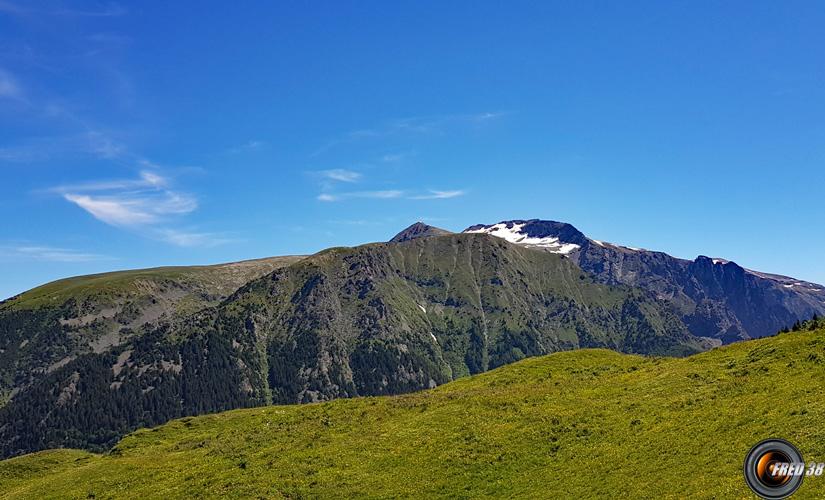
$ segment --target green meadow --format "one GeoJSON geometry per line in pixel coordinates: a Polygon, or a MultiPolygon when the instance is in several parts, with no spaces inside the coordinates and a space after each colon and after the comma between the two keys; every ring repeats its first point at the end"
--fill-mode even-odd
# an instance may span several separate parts
{"type": "MultiPolygon", "coordinates": [[[[76,450],[50,450],[0,462],[0,494],[5,498],[154,498],[221,497],[235,498],[446,497],[584,498],[589,497],[657,498],[752,498],[741,473],[743,458],[751,446],[763,438],[782,437],[797,445],[807,461],[825,459],[825,329],[785,333],[769,338],[739,343],[684,358],[644,357],[597,349],[587,349],[531,358],[430,390],[398,396],[344,399],[314,404],[260,407],[176,420],[156,428],[139,430],[125,437],[109,453],[97,454],[76,450]]],[[[806,479],[794,498],[825,497],[825,477],[806,479]]]]}

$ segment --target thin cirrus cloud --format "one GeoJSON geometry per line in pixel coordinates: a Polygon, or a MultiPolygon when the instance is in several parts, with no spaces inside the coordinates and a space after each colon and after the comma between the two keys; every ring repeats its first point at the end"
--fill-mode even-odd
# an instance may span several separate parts
{"type": "Polygon", "coordinates": [[[316,200],[324,202],[336,202],[351,199],[393,199],[404,198],[414,200],[429,200],[454,198],[465,194],[464,190],[429,190],[425,193],[418,193],[395,189],[387,190],[369,190],[342,192],[333,192],[335,183],[353,183],[362,180],[362,174],[351,170],[341,169],[331,169],[313,172],[323,179],[322,187],[323,192],[316,196],[316,200]]]}
{"type": "Polygon", "coordinates": [[[403,198],[411,200],[423,200],[446,199],[453,198],[465,195],[467,191],[461,190],[431,190],[424,194],[409,194],[405,191],[401,190],[378,190],[374,191],[365,191],[334,193],[323,193],[317,196],[317,201],[328,202],[335,202],[358,198],[365,199],[396,199],[403,198]]]}
{"type": "Polygon", "coordinates": [[[318,172],[319,175],[325,179],[333,181],[346,182],[350,183],[355,182],[362,178],[362,174],[351,170],[341,169],[330,169],[328,170],[323,170],[318,172]]]}
{"type": "Polygon", "coordinates": [[[190,195],[169,190],[165,187],[168,183],[167,179],[153,172],[142,171],[139,179],[131,179],[97,182],[57,187],[52,190],[60,192],[65,199],[83,209],[102,222],[115,226],[128,227],[152,224],[162,221],[165,216],[188,214],[197,208],[197,200],[190,195]]]}
{"type": "Polygon", "coordinates": [[[15,245],[0,245],[0,259],[7,261],[24,261],[31,260],[43,262],[50,262],[73,263],[88,262],[104,260],[111,260],[112,258],[108,256],[97,254],[84,252],[72,249],[40,245],[32,244],[17,244],[15,245]]]}
{"type": "Polygon", "coordinates": [[[197,207],[197,201],[189,195],[166,191],[156,194],[145,194],[141,193],[98,196],[68,193],[64,194],[64,198],[90,213],[94,217],[101,221],[114,226],[136,226],[156,223],[162,220],[163,216],[186,214],[194,211],[197,207]]]}
{"type": "MultiPolygon", "coordinates": [[[[380,141],[394,136],[441,135],[460,129],[478,128],[507,114],[502,112],[484,112],[471,114],[455,114],[413,117],[391,120],[372,128],[352,130],[324,144],[309,156],[317,156],[339,145],[366,140],[375,140],[380,141]]],[[[349,183],[359,181],[363,178],[360,173],[342,169],[333,169],[314,172],[322,177],[321,193],[316,196],[317,200],[323,202],[338,202],[346,200],[370,198],[375,199],[438,200],[464,196],[467,192],[463,190],[384,190],[337,192],[337,183],[349,183]]],[[[399,164],[412,152],[387,153],[380,157],[380,162],[386,164],[399,164]]]]}
{"type": "Polygon", "coordinates": [[[138,190],[142,188],[158,188],[166,186],[167,179],[150,171],[140,171],[138,179],[124,179],[101,181],[64,185],[53,187],[49,191],[63,194],[73,192],[108,191],[109,190],[138,190]]]}
{"type": "Polygon", "coordinates": [[[429,190],[429,194],[416,195],[409,198],[418,200],[437,199],[446,199],[453,198],[465,195],[467,191],[461,190],[448,190],[444,191],[436,190],[429,190]]]}
{"type": "Polygon", "coordinates": [[[149,237],[182,247],[213,246],[233,241],[217,233],[189,231],[169,227],[169,222],[195,211],[198,207],[197,198],[187,193],[171,190],[169,179],[155,172],[143,170],[137,179],[124,179],[92,182],[59,186],[51,189],[98,220],[112,226],[135,230],[149,237]]]}
{"type": "Polygon", "coordinates": [[[391,199],[403,197],[404,192],[399,190],[377,190],[375,191],[364,191],[337,193],[323,193],[317,196],[317,200],[325,202],[329,202],[342,201],[348,199],[360,198],[365,199],[391,199]]]}

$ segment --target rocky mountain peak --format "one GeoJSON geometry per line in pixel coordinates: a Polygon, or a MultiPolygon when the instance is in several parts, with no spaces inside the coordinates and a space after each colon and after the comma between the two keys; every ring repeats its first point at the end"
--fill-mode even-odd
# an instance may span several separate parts
{"type": "Polygon", "coordinates": [[[530,247],[542,248],[552,252],[567,255],[580,249],[589,242],[586,236],[573,226],[563,222],[535,219],[528,220],[517,220],[503,221],[496,224],[488,225],[478,224],[465,229],[464,233],[483,233],[502,238],[510,242],[530,247]]]}
{"type": "Polygon", "coordinates": [[[409,226],[394,236],[389,242],[397,243],[423,237],[440,236],[451,234],[451,232],[446,230],[429,225],[419,221],[409,226]]]}

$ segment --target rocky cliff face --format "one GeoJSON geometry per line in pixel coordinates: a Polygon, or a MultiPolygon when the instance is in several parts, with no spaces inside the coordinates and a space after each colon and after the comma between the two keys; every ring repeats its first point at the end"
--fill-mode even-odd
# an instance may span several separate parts
{"type": "Polygon", "coordinates": [[[536,220],[518,220],[489,225],[473,225],[464,232],[485,232],[514,242],[566,255],[602,283],[629,285],[647,290],[659,298],[673,302],[693,335],[714,338],[724,343],[772,334],[799,319],[807,319],[816,314],[825,314],[825,287],[791,278],[748,270],[730,261],[700,256],[693,261],[676,258],[664,253],[616,245],[588,238],[569,224],[536,220]],[[546,243],[537,246],[536,241],[546,243]]]}

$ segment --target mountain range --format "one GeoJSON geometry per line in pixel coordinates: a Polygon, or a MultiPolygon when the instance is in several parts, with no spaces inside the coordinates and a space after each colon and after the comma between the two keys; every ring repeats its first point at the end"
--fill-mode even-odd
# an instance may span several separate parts
{"type": "Polygon", "coordinates": [[[825,313],[825,286],[788,277],[750,270],[726,259],[701,256],[692,261],[673,257],[665,253],[617,245],[589,238],[570,224],[537,220],[515,220],[492,225],[479,225],[468,228],[465,232],[482,232],[503,238],[514,243],[565,255],[601,283],[630,285],[651,292],[659,299],[671,302],[678,308],[682,319],[694,335],[716,339],[724,343],[772,334],[797,320],[825,313]]]}
{"type": "Polygon", "coordinates": [[[748,270],[726,260],[700,257],[692,261],[589,239],[570,224],[537,220],[518,220],[471,227],[459,234],[417,223],[385,243],[329,249],[310,256],[282,257],[215,266],[142,270],[74,278],[48,284],[0,303],[0,388],[5,396],[0,412],[0,453],[10,456],[46,448],[71,447],[101,450],[112,446],[124,433],[184,416],[266,404],[311,402],[346,397],[403,393],[431,387],[532,356],[587,347],[602,347],[628,353],[685,356],[723,343],[770,334],[801,319],[825,313],[825,289],[803,281],[748,270]]]}

